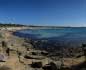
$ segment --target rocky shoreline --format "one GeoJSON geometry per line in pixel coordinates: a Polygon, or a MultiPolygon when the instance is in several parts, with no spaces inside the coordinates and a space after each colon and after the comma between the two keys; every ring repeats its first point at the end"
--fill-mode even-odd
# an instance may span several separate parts
{"type": "Polygon", "coordinates": [[[42,42],[43,43],[47,43],[47,41],[45,40],[38,41],[34,41],[30,39],[21,38],[13,35],[13,32],[17,30],[22,30],[20,29],[16,29],[16,28],[12,30],[11,29],[9,30],[0,30],[0,70],[76,70],[78,64],[80,64],[84,62],[85,62],[85,57],[83,53],[84,53],[83,50],[83,48],[81,47],[76,48],[72,47],[68,48],[69,47],[57,47],[55,48],[51,47],[53,48],[48,47],[44,48],[40,48],[42,42]],[[72,69],[73,68],[75,69],[72,69]]]}

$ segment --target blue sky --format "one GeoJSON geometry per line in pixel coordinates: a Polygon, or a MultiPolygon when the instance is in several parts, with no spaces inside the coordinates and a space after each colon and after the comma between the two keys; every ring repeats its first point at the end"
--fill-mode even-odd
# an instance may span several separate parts
{"type": "Polygon", "coordinates": [[[0,0],[0,22],[7,23],[11,23],[9,22],[14,23],[20,24],[35,25],[46,25],[61,26],[86,26],[86,0],[0,0]]]}

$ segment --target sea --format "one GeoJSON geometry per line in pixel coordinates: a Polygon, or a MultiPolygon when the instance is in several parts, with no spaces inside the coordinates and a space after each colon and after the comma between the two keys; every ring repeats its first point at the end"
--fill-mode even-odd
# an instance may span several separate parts
{"type": "Polygon", "coordinates": [[[36,29],[31,29],[21,30],[14,33],[14,35],[25,38],[35,40],[45,41],[43,40],[47,41],[48,44],[53,44],[51,45],[56,44],[62,46],[70,46],[68,47],[72,46],[77,47],[82,45],[83,43],[86,44],[86,28],[84,27],[65,27],[63,28],[51,28],[47,29],[49,28],[45,29],[47,28],[43,29],[38,28],[36,29]]]}

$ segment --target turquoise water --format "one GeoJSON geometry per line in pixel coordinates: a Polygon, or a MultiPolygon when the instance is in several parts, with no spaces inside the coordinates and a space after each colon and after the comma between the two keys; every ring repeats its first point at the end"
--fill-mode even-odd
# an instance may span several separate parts
{"type": "Polygon", "coordinates": [[[30,35],[34,36],[39,39],[43,38],[47,38],[58,37],[71,38],[86,38],[86,28],[60,28],[58,29],[38,29],[24,30],[20,31],[20,33],[27,34],[28,34],[28,38],[29,36],[30,35]]]}
{"type": "Polygon", "coordinates": [[[23,30],[15,33],[15,35],[22,37],[34,39],[37,39],[44,40],[42,39],[47,40],[58,42],[64,42],[68,44],[77,44],[86,43],[86,28],[59,28],[55,29],[33,29],[23,30]]]}

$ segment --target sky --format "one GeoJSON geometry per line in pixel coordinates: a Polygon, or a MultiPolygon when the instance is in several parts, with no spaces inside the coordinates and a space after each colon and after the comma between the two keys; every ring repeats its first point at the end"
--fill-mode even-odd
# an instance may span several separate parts
{"type": "Polygon", "coordinates": [[[0,0],[0,22],[5,23],[14,23],[19,24],[34,25],[42,25],[45,26],[43,25],[47,26],[45,25],[54,26],[86,26],[86,0],[0,0]]]}

